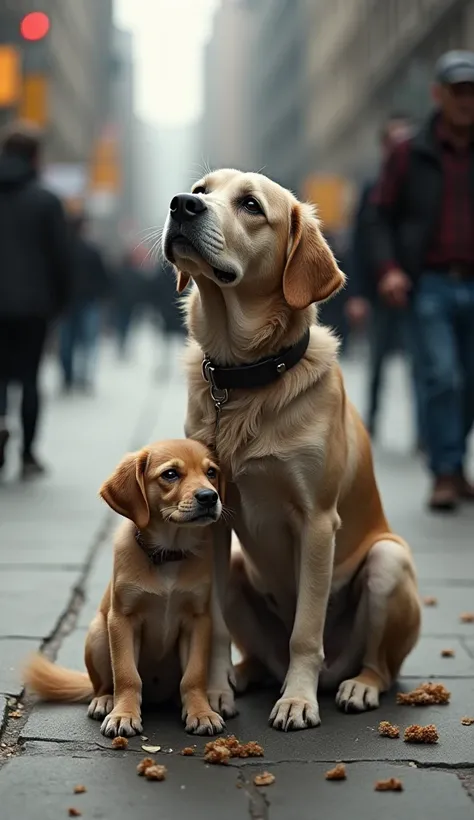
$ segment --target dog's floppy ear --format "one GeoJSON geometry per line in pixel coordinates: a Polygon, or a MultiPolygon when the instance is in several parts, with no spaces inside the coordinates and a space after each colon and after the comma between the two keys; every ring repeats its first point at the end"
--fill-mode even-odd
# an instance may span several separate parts
{"type": "Polygon", "coordinates": [[[99,492],[104,501],[116,512],[134,522],[139,529],[144,529],[149,523],[150,515],[145,486],[145,474],[149,453],[146,448],[138,452],[127,454],[120,463],[113,474],[102,486],[99,492]]]}
{"type": "Polygon", "coordinates": [[[328,298],[344,284],[345,278],[343,273],[339,269],[335,259],[327,243],[320,230],[317,219],[309,206],[298,203],[293,206],[291,218],[291,248],[286,265],[283,278],[283,291],[286,302],[292,309],[304,309],[314,303],[323,301],[328,298]]]}
{"type": "Polygon", "coordinates": [[[180,295],[184,291],[189,283],[191,278],[188,274],[181,271],[177,269],[177,290],[180,295]]]}

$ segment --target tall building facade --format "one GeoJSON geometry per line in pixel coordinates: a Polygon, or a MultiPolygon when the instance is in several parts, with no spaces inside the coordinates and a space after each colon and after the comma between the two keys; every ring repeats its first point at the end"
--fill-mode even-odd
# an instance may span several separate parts
{"type": "Polygon", "coordinates": [[[391,111],[405,112],[419,122],[431,108],[429,88],[436,60],[445,50],[474,47],[474,0],[345,0],[302,0],[306,3],[310,30],[306,55],[307,95],[306,120],[306,152],[308,163],[319,170],[335,172],[357,179],[371,171],[378,155],[378,141],[379,127],[391,111]]]}

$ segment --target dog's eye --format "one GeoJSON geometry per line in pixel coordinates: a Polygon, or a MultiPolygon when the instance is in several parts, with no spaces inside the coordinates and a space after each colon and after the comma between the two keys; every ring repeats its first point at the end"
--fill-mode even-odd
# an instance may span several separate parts
{"type": "Polygon", "coordinates": [[[217,477],[217,472],[216,468],[212,467],[210,467],[207,472],[207,477],[210,479],[216,479],[217,477]]]}
{"type": "Polygon", "coordinates": [[[180,478],[179,477],[177,470],[173,469],[168,469],[161,474],[161,478],[166,481],[171,482],[175,481],[180,478]]]}
{"type": "Polygon", "coordinates": [[[244,209],[249,213],[255,215],[259,214],[263,214],[263,210],[260,205],[258,201],[255,197],[249,195],[243,198],[241,204],[244,209]]]}
{"type": "Polygon", "coordinates": [[[205,186],[200,185],[193,189],[192,193],[195,195],[198,194],[206,194],[207,192],[205,186]]]}

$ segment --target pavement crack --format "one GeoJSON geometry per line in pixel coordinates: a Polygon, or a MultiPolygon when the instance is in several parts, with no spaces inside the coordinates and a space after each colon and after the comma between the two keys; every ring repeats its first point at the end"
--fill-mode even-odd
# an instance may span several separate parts
{"type": "Polygon", "coordinates": [[[267,797],[265,791],[255,786],[253,782],[247,779],[243,769],[240,769],[238,779],[238,784],[245,793],[248,799],[248,813],[251,820],[270,820],[270,802],[267,797]]]}

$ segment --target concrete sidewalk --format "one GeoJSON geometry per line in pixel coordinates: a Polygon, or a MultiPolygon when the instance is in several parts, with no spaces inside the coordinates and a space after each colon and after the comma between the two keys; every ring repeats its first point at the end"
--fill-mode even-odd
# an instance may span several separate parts
{"type": "MultiPolygon", "coordinates": [[[[422,594],[437,597],[438,606],[424,609],[423,638],[405,665],[399,689],[407,690],[430,677],[443,681],[453,694],[448,706],[408,708],[396,705],[394,692],[387,695],[378,711],[361,715],[340,715],[330,698],[321,702],[322,727],[302,733],[283,735],[267,728],[267,719],[275,693],[263,692],[240,700],[240,716],[228,724],[228,729],[244,740],[257,739],[265,749],[264,761],[243,761],[227,767],[206,767],[201,755],[205,741],[186,737],[176,711],[145,715],[144,729],[148,744],[162,747],[155,757],[169,769],[167,782],[151,784],[136,776],[136,762],[145,755],[142,738],[132,739],[126,752],[113,751],[95,723],[88,720],[84,706],[39,706],[25,709],[25,719],[8,718],[3,754],[13,754],[0,772],[0,801],[5,817],[44,820],[67,816],[70,806],[86,817],[122,820],[135,813],[143,820],[217,817],[274,820],[312,820],[319,815],[338,820],[349,815],[366,819],[428,817],[432,820],[463,820],[474,816],[474,726],[462,726],[461,717],[474,715],[474,624],[461,624],[460,613],[474,610],[474,509],[464,509],[451,518],[430,517],[423,508],[427,482],[420,464],[411,456],[411,419],[403,370],[395,365],[387,392],[381,448],[376,451],[377,472],[390,521],[412,544],[416,557],[422,594]],[[417,746],[378,737],[377,725],[383,719],[404,727],[412,723],[437,724],[440,740],[435,746],[417,746]],[[374,792],[374,781],[393,776],[401,778],[405,789],[400,795],[374,792]],[[328,783],[323,773],[340,760],[347,761],[347,782],[328,783]],[[276,774],[275,784],[262,790],[253,785],[253,776],[264,769],[276,774]],[[195,758],[183,758],[177,752],[191,743],[198,745],[195,758]],[[73,787],[82,782],[88,791],[74,796],[73,787]],[[454,649],[454,658],[440,657],[444,648],[454,649]]],[[[0,633],[0,691],[16,696],[22,688],[17,665],[27,652],[53,634],[59,662],[81,669],[85,631],[111,573],[111,519],[96,498],[97,487],[125,449],[151,438],[181,435],[186,391],[179,377],[165,386],[146,387],[151,371],[143,361],[140,367],[108,367],[103,395],[81,409],[53,401],[46,436],[47,452],[54,453],[55,473],[47,484],[24,488],[13,485],[0,488],[1,538],[0,633]]],[[[363,376],[360,365],[349,362],[345,371],[349,391],[358,406],[362,402],[363,376]]]]}

